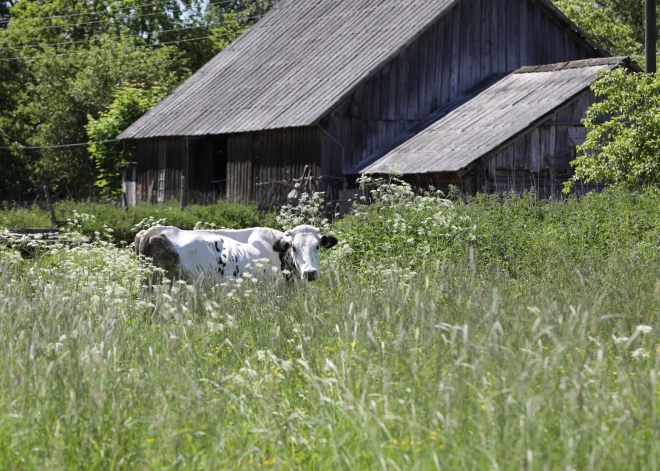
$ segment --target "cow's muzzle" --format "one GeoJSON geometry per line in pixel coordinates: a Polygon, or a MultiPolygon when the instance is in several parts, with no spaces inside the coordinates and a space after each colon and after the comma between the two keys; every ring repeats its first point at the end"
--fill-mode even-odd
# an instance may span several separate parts
{"type": "Polygon", "coordinates": [[[314,281],[318,279],[318,270],[308,270],[303,273],[303,279],[309,281],[314,281]]]}

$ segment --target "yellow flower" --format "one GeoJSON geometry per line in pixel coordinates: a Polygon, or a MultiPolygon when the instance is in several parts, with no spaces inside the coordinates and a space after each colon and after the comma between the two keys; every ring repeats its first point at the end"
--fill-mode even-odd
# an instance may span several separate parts
{"type": "Polygon", "coordinates": [[[392,442],[394,445],[398,445],[399,441],[397,439],[393,439],[392,442]]]}
{"type": "Polygon", "coordinates": [[[230,407],[230,409],[234,410],[235,409],[235,405],[231,404],[230,407]]]}
{"type": "Polygon", "coordinates": [[[487,410],[487,406],[485,404],[481,406],[481,409],[485,411],[487,410]]]}
{"type": "Polygon", "coordinates": [[[157,440],[156,439],[152,437],[153,438],[149,438],[145,441],[148,443],[153,443],[157,440]]]}
{"type": "Polygon", "coordinates": [[[247,463],[250,465],[252,465],[254,461],[251,459],[249,459],[247,463]]]}

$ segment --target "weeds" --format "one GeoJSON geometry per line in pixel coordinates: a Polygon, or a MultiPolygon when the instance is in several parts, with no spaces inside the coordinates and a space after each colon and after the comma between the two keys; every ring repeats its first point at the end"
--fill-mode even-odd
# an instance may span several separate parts
{"type": "Polygon", "coordinates": [[[278,282],[264,286],[245,277],[219,286],[193,287],[181,282],[156,286],[151,294],[140,289],[140,281],[151,268],[128,251],[98,240],[89,249],[59,248],[25,260],[11,250],[0,251],[0,461],[8,469],[81,468],[146,469],[655,469],[659,456],[660,344],[657,314],[660,306],[656,194],[609,193],[549,204],[530,197],[479,197],[467,204],[446,201],[440,194],[414,195],[402,189],[396,201],[377,200],[330,228],[344,241],[344,248],[325,258],[321,280],[315,283],[278,282]]]}

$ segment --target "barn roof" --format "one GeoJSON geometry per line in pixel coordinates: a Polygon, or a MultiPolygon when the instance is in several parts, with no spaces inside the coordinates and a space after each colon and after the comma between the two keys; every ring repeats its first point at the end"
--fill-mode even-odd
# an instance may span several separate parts
{"type": "Polygon", "coordinates": [[[550,65],[524,67],[502,78],[459,104],[455,103],[435,113],[426,121],[398,138],[396,142],[367,159],[346,174],[373,173],[387,173],[393,169],[402,174],[421,174],[460,171],[478,159],[538,124],[590,86],[597,78],[597,71],[610,70],[622,65],[641,70],[625,57],[582,60],[550,65]]]}
{"type": "MultiPolygon", "coordinates": [[[[279,0],[264,17],[231,45],[216,56],[157,106],[122,133],[120,139],[221,134],[313,125],[436,21],[460,0],[279,0]]],[[[601,55],[608,55],[554,7],[549,0],[535,0],[547,11],[601,55]]]]}

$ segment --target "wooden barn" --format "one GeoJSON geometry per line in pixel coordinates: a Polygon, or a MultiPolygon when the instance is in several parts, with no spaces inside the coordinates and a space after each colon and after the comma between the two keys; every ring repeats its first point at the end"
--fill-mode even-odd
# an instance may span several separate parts
{"type": "MultiPolygon", "coordinates": [[[[572,174],[569,162],[575,158],[576,146],[582,144],[586,137],[586,130],[580,122],[596,99],[589,87],[598,77],[598,72],[619,67],[640,71],[638,66],[626,58],[615,57],[566,62],[557,64],[524,67],[479,89],[461,103],[436,111],[426,120],[346,173],[353,174],[383,174],[393,171],[407,176],[417,185],[445,188],[452,184],[468,192],[500,192],[530,190],[533,186],[541,195],[552,195],[562,191],[562,185],[572,174]]],[[[577,190],[582,192],[597,189],[597,185],[582,184],[577,190]]]]}
{"type": "Polygon", "coordinates": [[[612,59],[547,0],[281,0],[256,24],[118,137],[136,141],[135,201],[161,201],[181,195],[221,194],[234,203],[263,198],[267,182],[297,179],[308,165],[322,190],[335,191],[360,172],[385,173],[392,164],[409,180],[440,185],[455,182],[467,191],[501,191],[518,182],[535,180],[551,186],[568,176],[567,162],[581,133],[579,121],[592,98],[588,90],[596,71],[624,64],[623,58],[612,59]]]}

